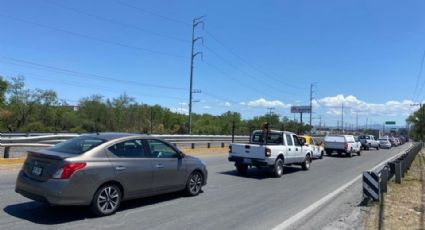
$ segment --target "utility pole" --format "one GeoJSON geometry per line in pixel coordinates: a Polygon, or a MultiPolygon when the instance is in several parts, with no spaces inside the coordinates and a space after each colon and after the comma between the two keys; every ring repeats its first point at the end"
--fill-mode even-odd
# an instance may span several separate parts
{"type": "Polygon", "coordinates": [[[313,110],[312,106],[313,96],[313,91],[314,83],[311,83],[310,86],[310,109],[309,124],[311,127],[312,123],[312,116],[313,110]]]}
{"type": "Polygon", "coordinates": [[[190,89],[189,96],[189,134],[192,134],[192,107],[193,81],[193,67],[194,59],[197,55],[201,55],[202,57],[203,53],[201,52],[194,52],[195,45],[196,41],[201,40],[202,40],[203,43],[203,37],[195,37],[195,29],[198,25],[202,24],[204,27],[204,22],[201,20],[206,16],[203,16],[193,19],[192,26],[192,34],[191,55],[190,74],[190,86],[189,91],[190,89]]]}
{"type": "Polygon", "coordinates": [[[356,115],[356,131],[359,131],[359,113],[357,110],[356,115]]]}
{"type": "Polygon", "coordinates": [[[322,127],[322,118],[320,114],[319,116],[319,129],[323,128],[322,127]]]}
{"type": "Polygon", "coordinates": [[[269,115],[268,121],[270,125],[271,122],[272,114],[272,110],[276,109],[273,107],[269,107],[267,108],[268,112],[268,117],[269,115]]]}
{"type": "Polygon", "coordinates": [[[344,132],[344,104],[342,101],[341,110],[341,128],[343,134],[344,132]]]}
{"type": "Polygon", "coordinates": [[[424,113],[423,104],[421,103],[417,104],[411,104],[411,106],[419,106],[420,118],[419,117],[420,122],[420,126],[419,129],[420,133],[419,137],[420,135],[420,140],[423,141],[423,133],[424,129],[423,131],[424,120],[425,116],[424,118],[424,113]]]}

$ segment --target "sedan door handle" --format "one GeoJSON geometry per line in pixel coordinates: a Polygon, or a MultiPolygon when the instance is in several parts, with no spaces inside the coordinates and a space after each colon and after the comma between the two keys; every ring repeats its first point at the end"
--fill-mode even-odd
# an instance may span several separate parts
{"type": "Polygon", "coordinates": [[[165,167],[161,164],[156,164],[155,167],[158,168],[163,168],[165,167]]]}
{"type": "Polygon", "coordinates": [[[118,166],[114,168],[118,171],[122,171],[126,169],[126,167],[122,166],[118,166]]]}

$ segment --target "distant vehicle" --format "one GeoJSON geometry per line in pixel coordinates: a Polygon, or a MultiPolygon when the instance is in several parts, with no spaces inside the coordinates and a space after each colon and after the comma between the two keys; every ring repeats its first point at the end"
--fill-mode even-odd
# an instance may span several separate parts
{"type": "Polygon", "coordinates": [[[310,149],[303,145],[296,134],[290,132],[269,130],[270,131],[260,130],[256,130],[251,134],[250,144],[231,144],[229,147],[229,155],[228,160],[231,162],[235,162],[235,166],[239,174],[243,175],[246,174],[249,166],[255,166],[260,169],[267,169],[272,171],[275,177],[281,177],[283,174],[284,165],[300,165],[305,170],[309,170],[312,159],[312,153],[310,149]]]}
{"type": "Polygon", "coordinates": [[[393,148],[394,147],[398,146],[398,143],[395,137],[391,136],[392,137],[389,137],[390,142],[393,148]]]}
{"type": "Polygon", "coordinates": [[[207,182],[207,172],[206,165],[199,159],[186,155],[169,143],[161,139],[146,135],[115,133],[102,133],[100,134],[83,135],[66,141],[41,151],[30,151],[17,178],[15,191],[30,199],[48,203],[52,205],[90,205],[92,211],[99,216],[111,215],[116,212],[122,201],[147,196],[184,190],[187,195],[192,196],[198,195],[202,188],[207,182]]]}
{"type": "Polygon", "coordinates": [[[363,135],[358,137],[362,145],[362,148],[366,150],[369,150],[371,148],[376,148],[374,149],[379,150],[380,146],[379,145],[379,141],[377,141],[375,137],[372,135],[363,135]]]}
{"type": "Polygon", "coordinates": [[[399,138],[396,137],[394,138],[395,142],[396,146],[397,146],[401,145],[401,140],[400,142],[399,138]]]}
{"type": "Polygon", "coordinates": [[[330,156],[334,151],[338,153],[338,155],[342,155],[344,152],[345,156],[352,157],[352,154],[356,152],[359,157],[361,154],[361,147],[360,143],[355,141],[355,139],[353,135],[329,135],[325,137],[324,142],[324,148],[327,155],[330,156]]]}
{"type": "Polygon", "coordinates": [[[322,146],[322,142],[316,138],[306,135],[302,135],[297,137],[309,148],[312,153],[313,158],[320,159],[322,159],[324,155],[324,147],[322,146]]]}
{"type": "Polygon", "coordinates": [[[390,142],[389,138],[381,138],[377,140],[379,141],[381,148],[383,148],[390,149],[392,146],[391,142],[390,142]]]}

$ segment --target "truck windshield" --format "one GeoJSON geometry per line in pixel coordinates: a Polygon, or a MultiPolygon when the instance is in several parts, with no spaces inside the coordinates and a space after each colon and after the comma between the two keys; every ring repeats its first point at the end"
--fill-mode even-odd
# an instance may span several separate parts
{"type": "MultiPolygon", "coordinates": [[[[268,133],[267,138],[267,144],[270,145],[281,145],[283,144],[283,140],[282,135],[281,133],[268,133]]],[[[256,132],[252,135],[251,142],[251,143],[256,144],[265,144],[264,136],[265,136],[263,132],[256,132]]]]}

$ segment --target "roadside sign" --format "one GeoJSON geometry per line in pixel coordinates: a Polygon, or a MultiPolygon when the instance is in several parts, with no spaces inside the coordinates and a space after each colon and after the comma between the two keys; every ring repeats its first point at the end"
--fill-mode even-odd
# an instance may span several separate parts
{"type": "Polygon", "coordinates": [[[397,123],[394,121],[387,121],[386,120],[385,125],[394,125],[397,123]]]}
{"type": "Polygon", "coordinates": [[[311,107],[309,106],[291,106],[291,113],[311,113],[311,107]]]}

